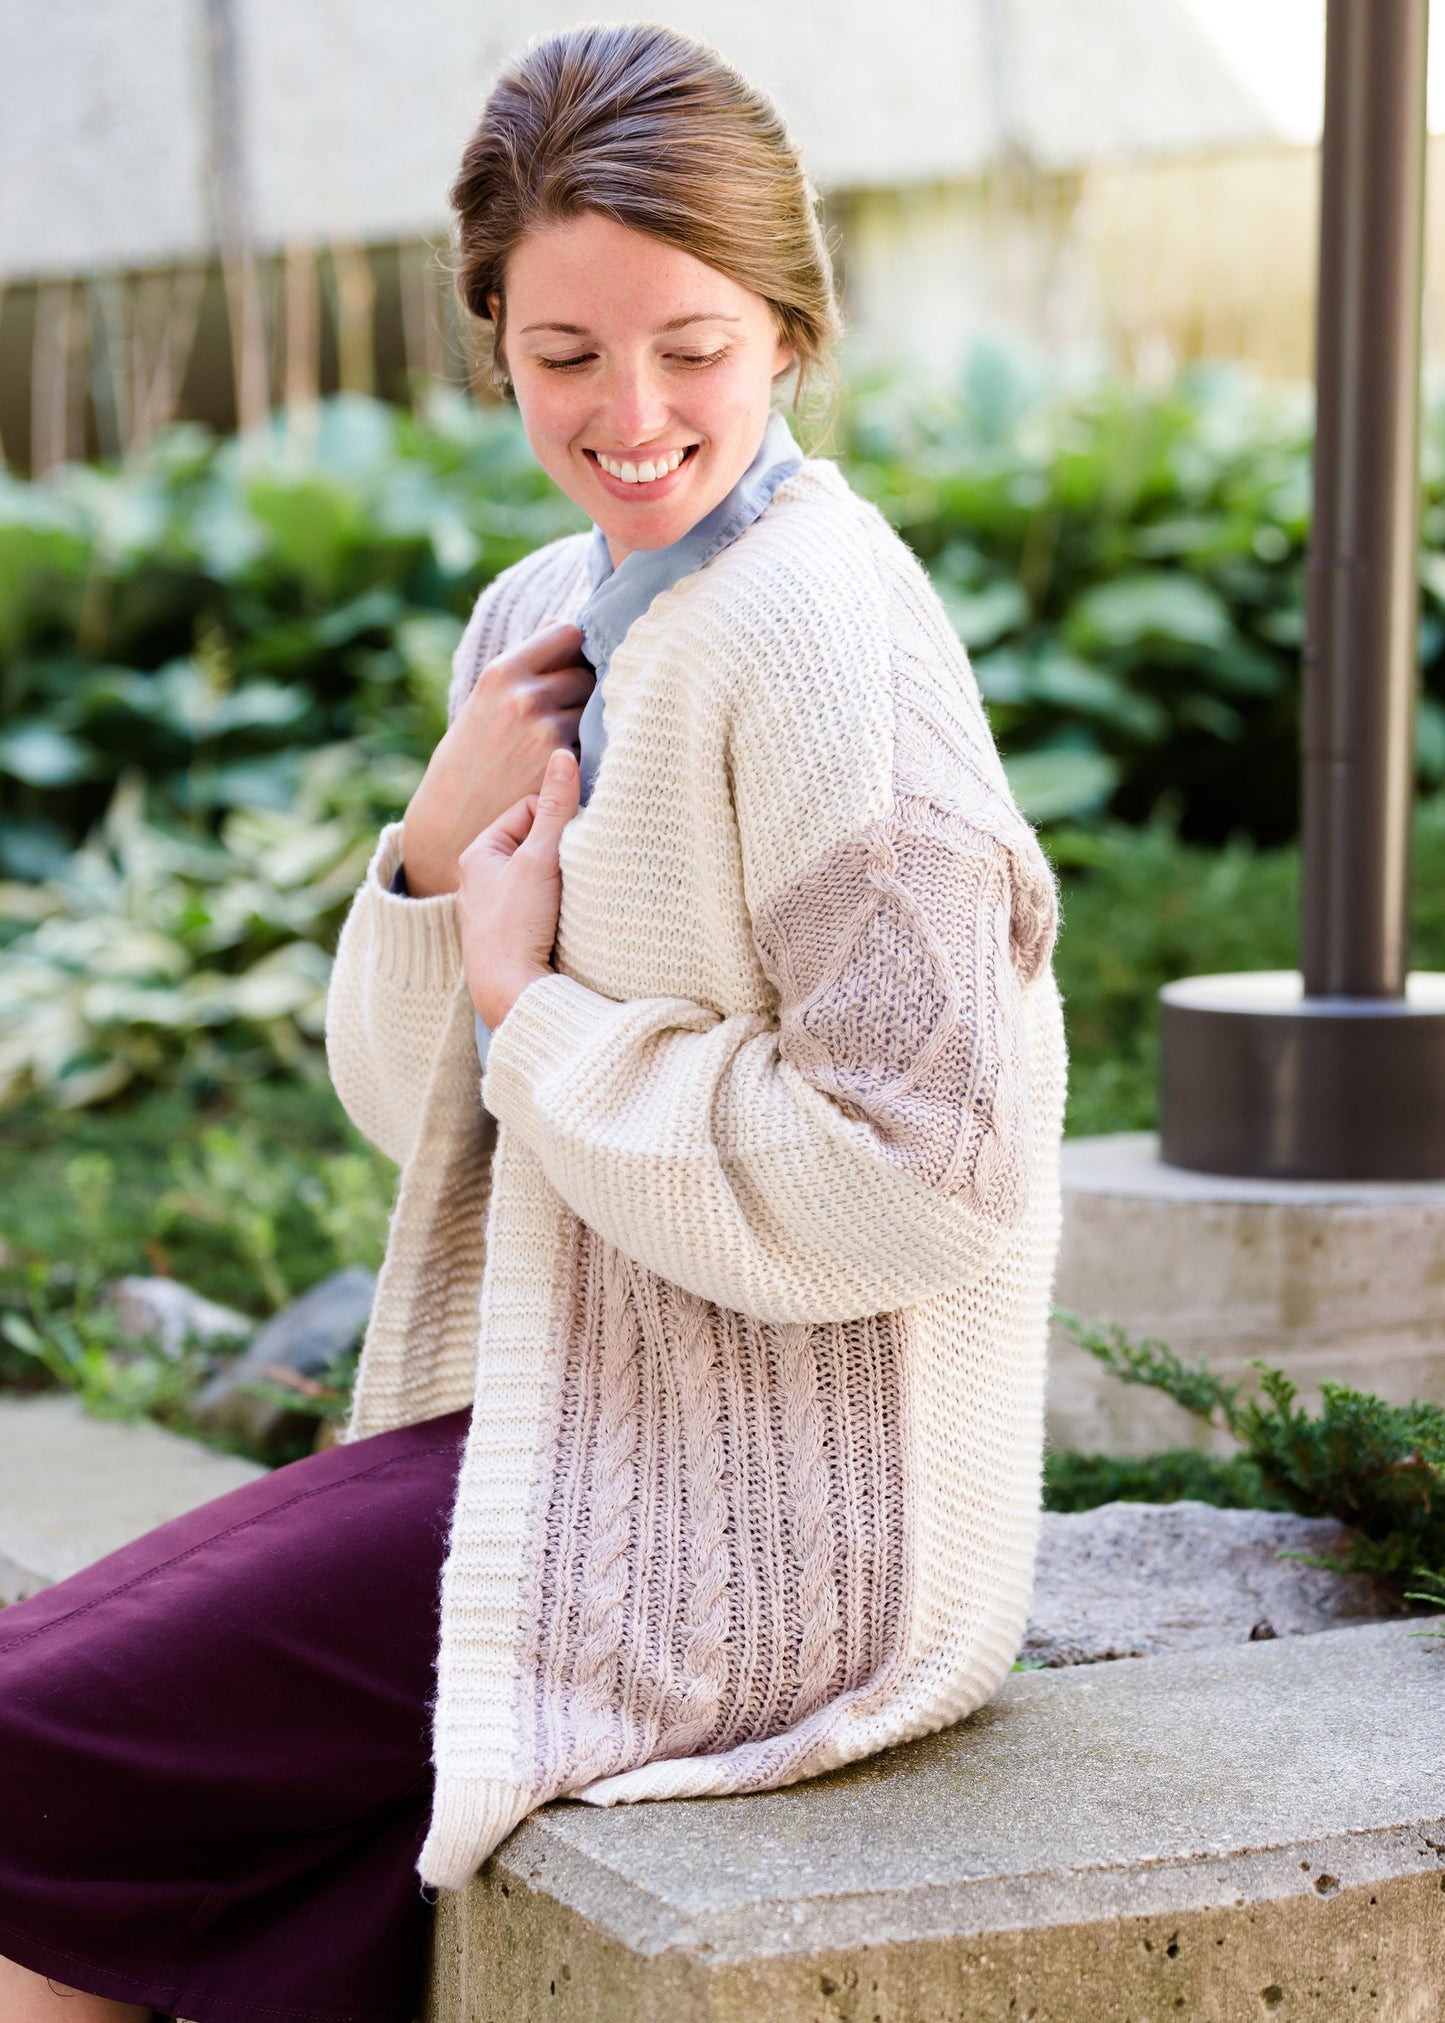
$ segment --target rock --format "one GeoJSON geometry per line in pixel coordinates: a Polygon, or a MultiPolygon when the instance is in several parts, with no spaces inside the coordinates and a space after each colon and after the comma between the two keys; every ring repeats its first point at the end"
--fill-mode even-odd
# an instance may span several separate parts
{"type": "Polygon", "coordinates": [[[1036,1664],[1058,1667],[1295,1636],[1408,1613],[1394,1585],[1363,1574],[1344,1575],[1301,1564],[1282,1552],[1324,1557],[1342,1554],[1350,1535],[1335,1521],[1258,1511],[1221,1509],[1183,1500],[1170,1506],[1115,1502],[1081,1513],[1044,1515],[1032,1608],[1022,1656],[1036,1664]]]}
{"type": "Polygon", "coordinates": [[[281,1458],[306,1433],[315,1431],[315,1418],[246,1388],[260,1381],[302,1380],[295,1388],[323,1379],[330,1363],[356,1350],[363,1337],[376,1288],[373,1274],[354,1266],[323,1278],[259,1329],[242,1357],[203,1388],[191,1409],[196,1423],[209,1432],[242,1440],[264,1458],[281,1458]]]}
{"type": "Polygon", "coordinates": [[[217,1453],[152,1424],[119,1424],[88,1416],[73,1396],[48,1394],[31,1398],[0,1397],[0,1606],[17,1601],[79,1570],[155,1527],[259,1476],[263,1470],[247,1460],[217,1453]]]}
{"type": "Polygon", "coordinates": [[[205,1346],[224,1341],[247,1342],[257,1329],[253,1318],[211,1301],[182,1282],[162,1276],[126,1276],[111,1282],[103,1291],[107,1303],[113,1309],[123,1335],[128,1341],[155,1340],[167,1356],[178,1357],[189,1340],[205,1346]]]}

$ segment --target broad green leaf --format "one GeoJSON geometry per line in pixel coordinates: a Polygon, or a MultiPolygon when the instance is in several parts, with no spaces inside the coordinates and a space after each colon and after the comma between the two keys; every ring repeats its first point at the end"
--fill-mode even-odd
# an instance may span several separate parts
{"type": "Polygon", "coordinates": [[[91,756],[86,746],[65,732],[38,719],[13,724],[0,732],[0,771],[33,787],[52,788],[69,785],[85,777],[92,768],[91,756]]]}
{"type": "Polygon", "coordinates": [[[1101,753],[1073,749],[1055,748],[1019,754],[1005,758],[1005,768],[1012,791],[1023,813],[1032,821],[1043,823],[1085,816],[1096,812],[1109,797],[1118,779],[1117,763],[1101,753]]]}
{"type": "Polygon", "coordinates": [[[1194,577],[1170,572],[1131,574],[1089,589],[1072,607],[1064,626],[1068,639],[1082,653],[1164,645],[1223,650],[1234,643],[1235,633],[1227,607],[1218,593],[1194,577]]]}
{"type": "Polygon", "coordinates": [[[975,592],[958,589],[945,582],[938,586],[943,604],[950,620],[966,647],[979,650],[988,648],[1026,623],[1029,616],[1028,600],[1020,584],[1007,580],[999,580],[975,592]]]}

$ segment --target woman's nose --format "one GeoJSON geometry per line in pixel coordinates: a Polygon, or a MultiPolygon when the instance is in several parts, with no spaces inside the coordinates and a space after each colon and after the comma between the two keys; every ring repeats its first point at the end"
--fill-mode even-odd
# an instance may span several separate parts
{"type": "Polygon", "coordinates": [[[618,375],[609,389],[606,405],[606,423],[619,447],[639,447],[654,441],[666,428],[671,410],[663,391],[644,370],[618,375]]]}

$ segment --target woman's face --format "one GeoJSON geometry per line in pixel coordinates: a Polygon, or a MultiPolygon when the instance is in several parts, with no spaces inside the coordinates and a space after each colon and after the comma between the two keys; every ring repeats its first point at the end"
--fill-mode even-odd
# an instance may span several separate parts
{"type": "Polygon", "coordinates": [[[527,435],[547,474],[602,528],[615,563],[627,553],[670,546],[722,501],[754,459],[768,419],[773,381],[793,361],[765,299],[688,254],[597,214],[586,213],[529,234],[512,253],[506,270],[506,359],[527,435]]]}

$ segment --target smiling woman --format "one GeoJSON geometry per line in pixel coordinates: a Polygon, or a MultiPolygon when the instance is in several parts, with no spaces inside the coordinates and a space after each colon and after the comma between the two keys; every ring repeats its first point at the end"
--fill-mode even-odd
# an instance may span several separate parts
{"type": "Polygon", "coordinates": [[[459,216],[459,287],[472,313],[494,325],[493,373],[516,392],[534,449],[546,470],[604,528],[615,564],[630,550],[667,547],[724,499],[757,451],[776,379],[795,367],[801,380],[821,363],[838,323],[813,197],[772,104],[728,67],[673,35],[611,29],[546,43],[500,81],[451,193],[459,216]],[[597,117],[612,84],[627,91],[626,124],[597,117]]]}
{"type": "Polygon", "coordinates": [[[917,560],[829,462],[802,456],[774,402],[780,380],[821,366],[837,319],[811,191],[774,109],[708,49],[654,25],[569,30],[526,50],[494,88],[456,184],[460,278],[543,466],[595,523],[506,570],[482,595],[456,655],[448,724],[402,822],[385,828],[339,943],[328,1009],[328,1061],[343,1104],[403,1170],[347,1438],[0,1617],[0,1998],[7,2023],[93,2023],[149,2006],[207,2023],[408,2023],[427,1929],[419,1882],[456,1888],[530,1809],[560,1795],[598,1804],[776,1788],[960,1718],[995,1690],[1021,1639],[1036,1530],[1063,1076],[1051,875],[1008,790],[964,653],[917,560]],[[42,1976],[89,1991],[64,2009],[42,1976]]]}
{"type": "MultiPolygon", "coordinates": [[[[603,527],[614,565],[630,552],[668,547],[719,504],[752,460],[769,416],[773,382],[795,362],[767,301],[685,252],[593,212],[542,227],[528,236],[507,264],[507,290],[514,323],[506,345],[507,363],[533,448],[545,469],[603,527]],[[562,323],[563,308],[581,320],[562,323]]],[[[489,295],[494,316],[501,314],[501,295],[489,295]]]]}

